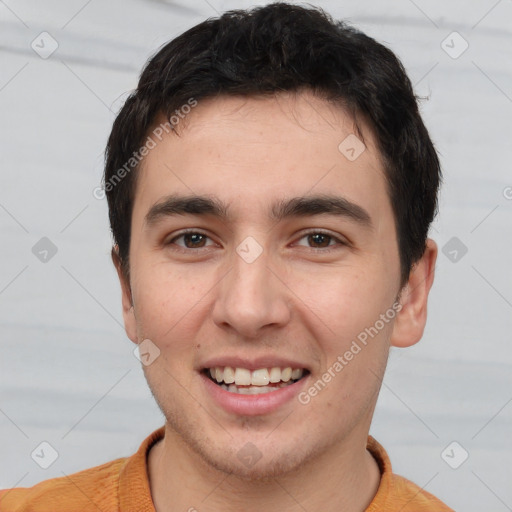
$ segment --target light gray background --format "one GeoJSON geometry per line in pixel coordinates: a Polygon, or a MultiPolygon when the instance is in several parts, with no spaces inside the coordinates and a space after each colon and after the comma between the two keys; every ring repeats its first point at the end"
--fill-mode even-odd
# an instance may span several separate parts
{"type": "MultiPolygon", "coordinates": [[[[119,285],[108,254],[111,242],[105,200],[97,200],[92,193],[101,181],[103,150],[114,116],[132,88],[146,59],[162,44],[203,19],[230,8],[241,8],[265,2],[206,0],[164,2],[144,0],[70,1],[0,0],[0,150],[1,172],[0,205],[1,250],[0,281],[0,488],[26,486],[132,454],[149,433],[163,424],[163,418],[155,404],[122,326],[119,285]],[[31,452],[44,440],[60,453],[54,464],[44,471],[31,459],[31,452]],[[57,254],[44,264],[31,251],[40,238],[47,237],[59,248],[57,254]],[[30,46],[41,43],[42,31],[47,31],[60,45],[48,59],[42,59],[30,46]]],[[[512,455],[512,270],[512,148],[512,2],[508,0],[454,1],[394,0],[368,2],[327,0],[315,2],[338,18],[345,18],[394,50],[404,62],[418,95],[430,98],[421,104],[424,117],[441,156],[445,179],[438,218],[431,235],[442,247],[456,236],[469,250],[455,262],[440,252],[429,308],[429,321],[423,341],[409,349],[393,350],[371,432],[389,451],[394,469],[461,511],[512,511],[511,459],[512,455]],[[466,450],[470,457],[457,469],[450,468],[440,454],[454,440],[462,446],[449,453],[453,462],[466,450]],[[441,46],[457,54],[464,42],[451,33],[456,30],[470,46],[455,60],[441,46]]]]}

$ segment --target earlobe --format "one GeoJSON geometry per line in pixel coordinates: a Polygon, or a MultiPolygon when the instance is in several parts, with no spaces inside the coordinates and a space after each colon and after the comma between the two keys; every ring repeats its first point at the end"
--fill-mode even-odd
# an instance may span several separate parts
{"type": "Polygon", "coordinates": [[[427,239],[426,248],[424,253],[420,260],[416,262],[411,270],[408,281],[401,293],[401,298],[400,300],[402,307],[396,318],[391,338],[391,345],[397,347],[406,347],[411,346],[420,341],[424,331],[427,317],[427,308],[428,296],[433,283],[435,266],[438,250],[436,242],[431,239],[427,239]]]}
{"type": "Polygon", "coordinates": [[[119,253],[118,245],[114,245],[111,252],[112,260],[117,272],[121,287],[122,297],[122,307],[125,330],[130,340],[137,344],[138,343],[136,325],[131,287],[128,279],[123,270],[122,262],[119,253]]]}

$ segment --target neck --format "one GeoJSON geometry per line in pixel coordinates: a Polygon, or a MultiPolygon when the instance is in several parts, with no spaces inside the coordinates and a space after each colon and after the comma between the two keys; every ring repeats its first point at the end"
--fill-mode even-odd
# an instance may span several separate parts
{"type": "Polygon", "coordinates": [[[376,494],[380,480],[380,471],[374,458],[366,449],[367,435],[353,433],[349,437],[313,459],[306,462],[293,472],[263,481],[242,479],[220,471],[210,466],[196,453],[166,424],[164,439],[153,446],[148,457],[150,488],[156,512],[195,512],[233,512],[242,509],[248,512],[275,512],[284,510],[302,512],[306,510],[322,510],[326,512],[363,512],[376,494]]]}

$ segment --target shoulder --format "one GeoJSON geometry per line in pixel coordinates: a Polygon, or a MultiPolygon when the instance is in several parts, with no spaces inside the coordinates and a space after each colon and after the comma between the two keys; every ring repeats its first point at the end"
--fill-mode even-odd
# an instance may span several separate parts
{"type": "Polygon", "coordinates": [[[373,456],[379,467],[381,474],[381,479],[378,491],[370,505],[365,512],[388,512],[400,510],[402,512],[454,512],[453,510],[432,494],[424,490],[411,481],[394,473],[393,472],[389,457],[385,449],[372,436],[368,436],[367,448],[373,456]]]}
{"type": "Polygon", "coordinates": [[[82,512],[95,511],[105,509],[114,510],[118,502],[118,488],[119,474],[127,459],[121,458],[84,470],[68,475],[43,481],[29,488],[17,488],[0,490],[0,511],[5,512],[29,512],[33,511],[42,512],[68,512],[72,510],[78,510],[82,512]]]}
{"type": "Polygon", "coordinates": [[[0,512],[97,512],[101,510],[107,512],[132,509],[135,500],[139,510],[153,510],[147,468],[147,454],[152,445],[164,437],[166,427],[162,426],[151,434],[144,440],[135,454],[108,462],[82,471],[41,482],[29,488],[17,488],[0,490],[0,512]]]}
{"type": "Polygon", "coordinates": [[[388,497],[389,505],[396,507],[403,512],[455,512],[449,507],[435,496],[419,487],[418,485],[403,477],[392,473],[391,478],[390,492],[388,497]]]}

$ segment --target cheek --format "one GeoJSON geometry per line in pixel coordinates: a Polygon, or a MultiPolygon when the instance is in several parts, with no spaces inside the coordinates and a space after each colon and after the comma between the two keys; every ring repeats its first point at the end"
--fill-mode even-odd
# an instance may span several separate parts
{"type": "Polygon", "coordinates": [[[318,378],[330,380],[326,393],[322,392],[323,398],[318,403],[325,401],[331,403],[333,412],[353,408],[364,409],[371,404],[385,368],[389,350],[389,341],[393,325],[392,318],[380,319],[392,306],[393,298],[389,289],[382,284],[369,270],[365,273],[359,274],[353,269],[344,268],[337,272],[330,272],[322,277],[319,273],[298,282],[297,296],[306,297],[302,310],[304,324],[309,324],[314,338],[322,355],[318,378]]]}
{"type": "Polygon", "coordinates": [[[150,339],[163,348],[172,341],[173,347],[177,348],[178,340],[186,341],[187,332],[192,332],[192,325],[197,323],[196,316],[201,310],[201,302],[206,296],[214,281],[202,272],[197,270],[177,269],[168,264],[159,263],[144,265],[139,264],[132,288],[134,298],[137,321],[137,326],[139,335],[150,339]]]}
{"type": "Polygon", "coordinates": [[[383,282],[386,278],[372,270],[372,265],[362,265],[363,271],[350,267],[331,268],[315,272],[299,272],[295,275],[290,274],[291,287],[300,299],[296,304],[303,304],[304,315],[309,315],[318,327],[324,333],[323,338],[337,339],[336,344],[349,342],[366,328],[372,326],[386,310],[392,306],[393,298],[393,291],[383,282]]]}

